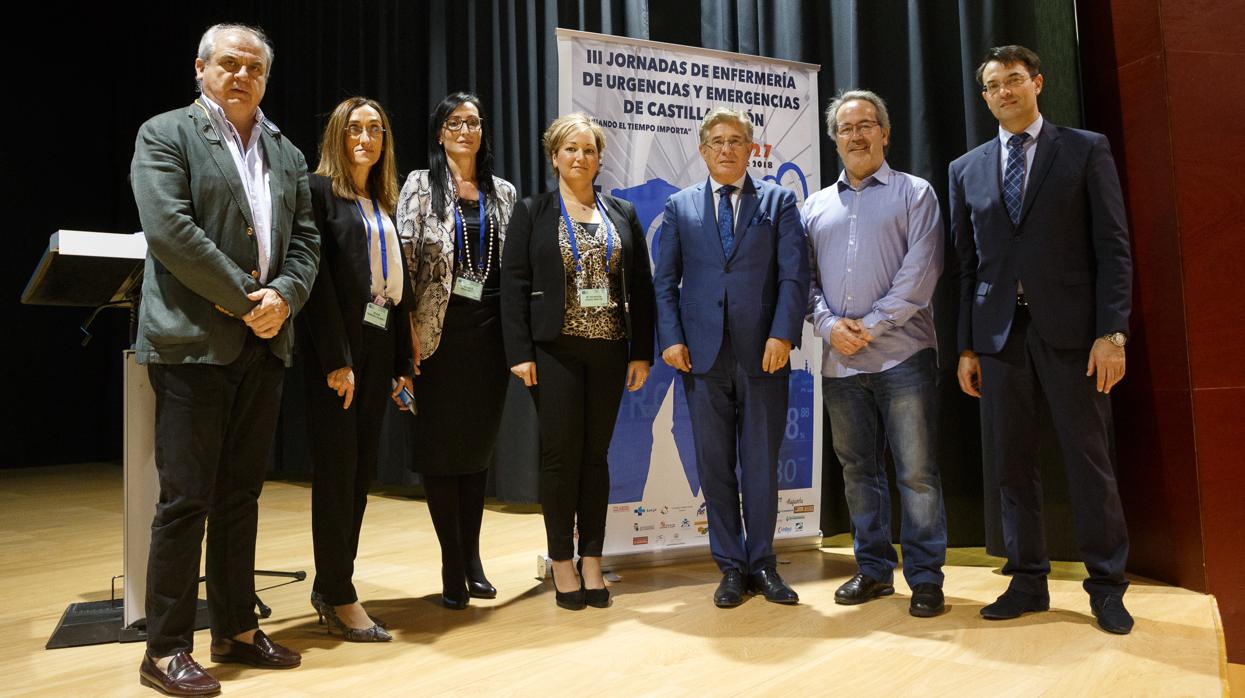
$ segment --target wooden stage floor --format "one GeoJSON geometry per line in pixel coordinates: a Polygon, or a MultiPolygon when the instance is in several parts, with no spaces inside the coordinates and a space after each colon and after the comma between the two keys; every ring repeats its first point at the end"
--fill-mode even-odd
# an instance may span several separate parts
{"type": "MultiPolygon", "coordinates": [[[[833,591],[855,571],[849,546],[784,554],[780,571],[801,595],[801,605],[783,608],[755,597],[734,610],[718,610],[710,602],[719,575],[709,559],[674,566],[620,570],[612,609],[570,612],[554,607],[551,583],[534,579],[535,561],[544,544],[542,521],[533,509],[490,504],[485,515],[482,549],[487,573],[501,592],[496,600],[475,601],[463,612],[439,606],[439,548],[423,501],[373,495],[365,521],[355,581],[370,613],[385,618],[396,636],[392,644],[348,644],[326,634],[308,603],[310,580],[261,592],[274,615],[261,625],[272,637],[304,653],[301,669],[274,672],[209,662],[207,630],[196,634],[197,657],[223,683],[223,695],[547,695],[778,696],[878,694],[937,696],[1215,696],[1227,693],[1221,631],[1211,596],[1137,579],[1126,599],[1138,622],[1131,636],[1115,637],[1096,629],[1080,585],[1081,565],[1058,565],[1051,582],[1052,610],[1013,621],[985,622],[977,612],[1006,586],[998,561],[977,549],[954,549],[945,573],[949,612],[931,620],[907,615],[908,591],[899,578],[895,596],[851,608],[833,604],[833,591]]],[[[155,695],[137,681],[142,644],[115,644],[44,651],[43,647],[68,602],[108,599],[110,577],[122,571],[121,470],[112,464],[0,470],[0,695],[155,695]]],[[[261,500],[258,567],[313,571],[308,486],[270,481],[261,500]]],[[[843,535],[826,545],[850,546],[843,535]]]]}

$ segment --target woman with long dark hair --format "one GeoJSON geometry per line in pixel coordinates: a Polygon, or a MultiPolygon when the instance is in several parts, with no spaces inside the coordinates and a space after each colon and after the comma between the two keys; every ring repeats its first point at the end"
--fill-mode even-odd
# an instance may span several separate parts
{"type": "Polygon", "coordinates": [[[410,389],[413,366],[408,315],[411,310],[411,295],[393,216],[398,194],[392,131],[388,117],[379,103],[359,96],[341,102],[331,113],[321,141],[319,166],[309,179],[315,221],[321,236],[321,263],[311,295],[297,321],[305,376],[308,429],[314,471],[312,493],[312,526],[316,571],[311,600],[322,622],[349,641],[372,642],[391,640],[390,634],[366,613],[359,601],[352,580],[368,490],[376,469],[381,423],[389,399],[405,410],[399,394],[410,389]]]}
{"type": "Polygon", "coordinates": [[[502,412],[508,378],[500,326],[500,285],[498,269],[516,193],[512,184],[493,175],[493,160],[479,97],[462,92],[449,95],[438,104],[430,118],[428,148],[429,169],[411,172],[403,186],[398,205],[398,225],[413,284],[414,312],[411,318],[416,367],[415,392],[418,405],[416,424],[418,449],[412,468],[421,474],[433,523],[442,549],[442,601],[450,609],[466,608],[469,597],[494,598],[497,591],[484,575],[479,550],[485,486],[502,412]]]}

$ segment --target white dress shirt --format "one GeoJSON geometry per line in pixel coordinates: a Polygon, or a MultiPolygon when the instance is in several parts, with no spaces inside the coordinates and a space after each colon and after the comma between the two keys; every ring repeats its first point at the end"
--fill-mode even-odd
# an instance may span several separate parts
{"type": "Polygon", "coordinates": [[[205,94],[201,94],[199,98],[207,106],[207,110],[218,136],[226,143],[236,167],[250,206],[254,234],[257,242],[259,281],[264,284],[268,281],[271,244],[271,228],[273,209],[268,165],[260,136],[266,118],[257,106],[254,124],[248,142],[244,144],[238,131],[226,117],[223,109],[205,94]]]}

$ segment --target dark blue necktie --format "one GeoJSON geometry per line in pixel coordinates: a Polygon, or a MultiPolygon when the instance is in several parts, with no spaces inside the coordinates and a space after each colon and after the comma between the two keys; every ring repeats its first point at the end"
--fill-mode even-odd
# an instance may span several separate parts
{"type": "Polygon", "coordinates": [[[736,188],[732,185],[723,185],[718,189],[719,199],[717,214],[718,230],[723,250],[726,256],[730,256],[733,246],[734,237],[733,233],[734,221],[731,195],[736,188]]]}
{"type": "Polygon", "coordinates": [[[1019,223],[1024,194],[1024,182],[1025,162],[1024,143],[1031,137],[1027,132],[1013,135],[1008,139],[1008,154],[1004,176],[1003,187],[1004,202],[1010,218],[1014,225],[1019,223]]]}

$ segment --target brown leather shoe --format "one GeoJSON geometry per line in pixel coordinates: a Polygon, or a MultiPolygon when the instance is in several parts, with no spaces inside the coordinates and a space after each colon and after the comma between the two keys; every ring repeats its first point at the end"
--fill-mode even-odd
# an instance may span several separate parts
{"type": "Polygon", "coordinates": [[[211,658],[214,663],[243,663],[260,668],[279,669],[289,669],[301,665],[301,655],[273,641],[261,630],[257,630],[254,635],[254,645],[230,639],[215,640],[211,646],[211,658]]]}
{"type": "Polygon", "coordinates": [[[183,695],[190,696],[217,694],[221,688],[219,682],[210,675],[186,652],[181,652],[173,656],[169,664],[167,673],[160,670],[153,658],[145,654],[140,667],[140,683],[171,695],[183,695]]]}

